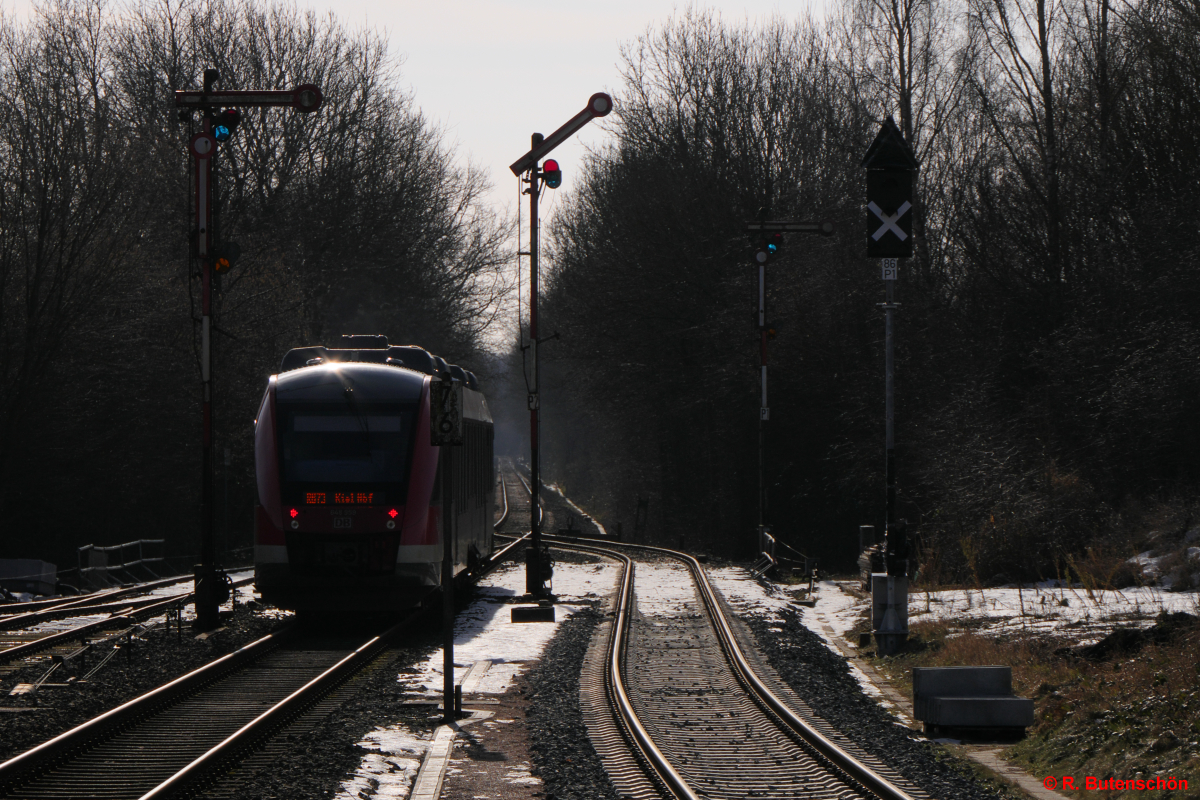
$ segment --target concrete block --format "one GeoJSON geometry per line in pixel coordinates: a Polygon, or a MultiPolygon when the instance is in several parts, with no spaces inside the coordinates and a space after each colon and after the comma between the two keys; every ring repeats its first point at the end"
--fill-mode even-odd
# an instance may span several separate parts
{"type": "Polygon", "coordinates": [[[919,712],[914,704],[914,716],[917,720],[941,727],[956,728],[1024,728],[1032,725],[1034,720],[1034,702],[1030,699],[1015,697],[936,697],[925,699],[919,712]]]}
{"type": "Polygon", "coordinates": [[[871,578],[872,610],[872,630],[876,632],[884,631],[889,633],[908,634],[908,585],[906,576],[889,576],[885,573],[872,573],[871,578]],[[887,607],[889,581],[893,586],[895,618],[890,626],[885,629],[885,615],[887,607]]]}
{"type": "Polygon", "coordinates": [[[57,584],[56,568],[54,564],[34,559],[0,559],[0,584],[10,591],[49,595],[55,593],[57,584]]]}
{"type": "Polygon", "coordinates": [[[1012,696],[1011,668],[1006,666],[966,666],[964,667],[918,667],[913,669],[913,689],[914,699],[921,697],[1012,696]]]}
{"type": "Polygon", "coordinates": [[[516,606],[512,608],[511,615],[511,622],[515,623],[538,622],[555,622],[555,610],[554,606],[540,606],[516,606]]]}
{"type": "Polygon", "coordinates": [[[1003,666],[913,668],[913,701],[915,718],[929,725],[952,728],[1024,728],[1033,724],[1034,705],[1032,700],[1012,696],[1011,668],[1003,666]]]}

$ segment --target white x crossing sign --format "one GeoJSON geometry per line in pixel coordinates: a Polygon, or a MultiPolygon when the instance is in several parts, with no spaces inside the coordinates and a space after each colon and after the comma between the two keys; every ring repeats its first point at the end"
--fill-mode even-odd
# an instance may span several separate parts
{"type": "Polygon", "coordinates": [[[866,215],[866,244],[868,257],[887,258],[911,258],[913,253],[914,177],[919,167],[912,151],[894,120],[890,116],[883,124],[863,159],[862,166],[867,170],[866,215]]]}
{"type": "Polygon", "coordinates": [[[908,234],[897,225],[896,221],[911,209],[911,203],[906,201],[891,215],[886,214],[873,202],[868,203],[868,209],[878,217],[882,224],[872,235],[873,239],[877,241],[886,233],[892,231],[902,242],[908,238],[908,234]]]}
{"type": "Polygon", "coordinates": [[[867,215],[867,254],[872,257],[891,258],[906,258],[912,256],[912,172],[896,170],[872,170],[868,172],[867,215]]]}

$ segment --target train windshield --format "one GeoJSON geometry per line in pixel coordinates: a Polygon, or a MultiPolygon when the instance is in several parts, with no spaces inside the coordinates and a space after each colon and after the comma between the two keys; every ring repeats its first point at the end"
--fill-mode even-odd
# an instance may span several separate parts
{"type": "Polygon", "coordinates": [[[293,406],[280,405],[280,451],[284,490],[289,502],[309,505],[362,504],[370,505],[403,502],[401,495],[409,461],[414,411],[392,405],[384,407],[371,404],[346,403],[293,406]]]}

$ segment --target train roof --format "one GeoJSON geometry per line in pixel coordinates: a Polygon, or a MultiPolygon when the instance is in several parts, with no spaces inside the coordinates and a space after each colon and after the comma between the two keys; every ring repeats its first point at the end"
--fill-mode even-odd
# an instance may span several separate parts
{"type": "Polygon", "coordinates": [[[311,346],[291,349],[282,359],[280,373],[286,373],[306,367],[338,362],[371,363],[404,368],[425,374],[459,381],[472,390],[479,391],[478,381],[474,373],[454,365],[418,346],[410,345],[389,345],[386,335],[342,335],[337,347],[311,346]]]}
{"type": "MultiPolygon", "coordinates": [[[[350,399],[355,403],[415,403],[420,399],[425,379],[424,375],[414,370],[397,368],[386,364],[355,362],[344,363],[330,362],[281,373],[276,379],[276,398],[284,403],[343,403],[350,399]]],[[[484,395],[477,391],[464,391],[463,396],[464,418],[489,423],[493,421],[484,395]]]]}
{"type": "Polygon", "coordinates": [[[357,363],[344,365],[333,362],[306,369],[298,369],[281,373],[276,380],[276,396],[282,402],[344,402],[350,392],[355,402],[415,402],[419,400],[425,379],[415,371],[396,369],[383,364],[357,363]]]}

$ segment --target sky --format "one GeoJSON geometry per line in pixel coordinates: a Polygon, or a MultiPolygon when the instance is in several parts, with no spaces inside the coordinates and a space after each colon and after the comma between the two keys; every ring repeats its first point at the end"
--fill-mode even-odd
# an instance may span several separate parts
{"type": "MultiPolygon", "coordinates": [[[[442,128],[460,158],[484,170],[493,186],[487,200],[497,211],[514,213],[519,198],[517,180],[507,167],[528,151],[532,132],[549,134],[584,108],[593,92],[617,93],[621,89],[620,47],[686,9],[689,4],[675,0],[603,0],[599,2],[556,0],[295,0],[299,6],[323,14],[332,10],[344,24],[385,30],[391,52],[403,59],[399,77],[427,118],[442,128]]],[[[819,17],[830,0],[712,0],[695,7],[715,9],[728,22],[765,21],[776,15],[789,20],[807,12],[819,17]]],[[[594,120],[553,153],[563,169],[563,190],[569,191],[579,172],[587,148],[601,147],[607,134],[594,120]]],[[[24,20],[31,14],[32,0],[0,0],[0,7],[24,20]]],[[[552,213],[555,196],[543,198],[542,214],[552,213]]]]}

